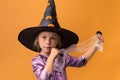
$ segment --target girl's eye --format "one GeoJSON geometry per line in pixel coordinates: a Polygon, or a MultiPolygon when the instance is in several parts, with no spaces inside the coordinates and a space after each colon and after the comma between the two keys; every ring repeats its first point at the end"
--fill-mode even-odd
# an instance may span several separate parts
{"type": "Polygon", "coordinates": [[[53,37],[51,39],[55,40],[57,38],[53,37]]]}
{"type": "Polygon", "coordinates": [[[41,37],[45,39],[46,37],[45,36],[41,37]]]}

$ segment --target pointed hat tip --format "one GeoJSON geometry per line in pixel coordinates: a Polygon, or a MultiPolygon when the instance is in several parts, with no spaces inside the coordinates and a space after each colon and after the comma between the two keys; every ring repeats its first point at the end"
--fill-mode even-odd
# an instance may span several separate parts
{"type": "Polygon", "coordinates": [[[44,13],[44,15],[42,21],[40,23],[41,27],[42,26],[50,27],[49,26],[60,28],[60,26],[57,20],[57,17],[55,4],[54,0],[48,0],[48,5],[44,13]]]}

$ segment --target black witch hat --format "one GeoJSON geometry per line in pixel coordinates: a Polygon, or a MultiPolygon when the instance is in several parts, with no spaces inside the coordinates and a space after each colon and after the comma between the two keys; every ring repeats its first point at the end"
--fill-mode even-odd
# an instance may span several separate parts
{"type": "Polygon", "coordinates": [[[46,31],[57,33],[59,36],[60,34],[62,45],[61,49],[62,48],[66,48],[73,44],[77,44],[79,39],[77,35],[73,32],[69,30],[61,28],[57,20],[57,16],[55,6],[54,0],[48,0],[48,5],[44,13],[44,17],[43,17],[42,21],[41,21],[39,26],[35,26],[33,27],[27,28],[23,30],[19,33],[18,39],[23,45],[31,50],[38,52],[37,49],[36,50],[33,46],[36,36],[41,32],[46,31]]]}

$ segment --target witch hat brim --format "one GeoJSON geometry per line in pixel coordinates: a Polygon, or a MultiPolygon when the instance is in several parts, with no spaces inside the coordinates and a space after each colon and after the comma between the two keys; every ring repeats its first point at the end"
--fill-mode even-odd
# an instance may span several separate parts
{"type": "Polygon", "coordinates": [[[67,48],[68,47],[72,44],[77,44],[78,40],[78,36],[74,33],[68,30],[61,28],[60,29],[51,27],[40,27],[36,26],[38,27],[33,27],[25,29],[22,31],[20,33],[18,37],[18,40],[26,47],[34,51],[38,52],[37,49],[35,49],[33,45],[36,37],[38,34],[39,33],[45,31],[53,32],[59,34],[61,38],[62,44],[62,48],[67,48]]]}
{"type": "Polygon", "coordinates": [[[66,48],[73,44],[77,44],[79,40],[78,36],[73,32],[69,30],[61,28],[60,27],[58,21],[57,23],[56,12],[55,7],[54,0],[49,0],[48,3],[50,3],[46,10],[44,14],[44,16],[39,26],[35,26],[33,27],[27,28],[21,31],[18,36],[18,39],[20,42],[21,43],[26,47],[31,50],[38,52],[39,52],[33,45],[37,35],[41,32],[45,31],[57,33],[59,36],[60,34],[61,40],[61,46],[62,44],[61,48],[66,48]]]}

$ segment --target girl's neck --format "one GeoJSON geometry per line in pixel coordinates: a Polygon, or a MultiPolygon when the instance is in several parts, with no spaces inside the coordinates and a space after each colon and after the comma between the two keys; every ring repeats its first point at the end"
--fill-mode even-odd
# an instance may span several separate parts
{"type": "Polygon", "coordinates": [[[41,55],[48,57],[50,53],[40,52],[41,55]]]}

